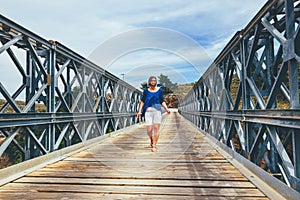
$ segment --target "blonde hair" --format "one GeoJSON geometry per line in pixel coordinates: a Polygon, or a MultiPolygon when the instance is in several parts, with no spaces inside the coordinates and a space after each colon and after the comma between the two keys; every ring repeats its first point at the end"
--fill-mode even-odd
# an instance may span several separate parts
{"type": "Polygon", "coordinates": [[[149,86],[152,79],[155,79],[156,81],[156,85],[157,83],[157,78],[154,76],[150,76],[148,80],[148,86],[149,86]]]}

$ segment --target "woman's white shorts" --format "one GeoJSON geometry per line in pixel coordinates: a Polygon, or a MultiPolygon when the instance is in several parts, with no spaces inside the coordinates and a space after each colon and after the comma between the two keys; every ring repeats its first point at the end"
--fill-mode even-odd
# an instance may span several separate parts
{"type": "Polygon", "coordinates": [[[156,110],[155,108],[150,107],[148,108],[147,109],[145,113],[145,122],[146,126],[149,126],[155,124],[161,124],[162,114],[161,116],[161,111],[156,110]]]}

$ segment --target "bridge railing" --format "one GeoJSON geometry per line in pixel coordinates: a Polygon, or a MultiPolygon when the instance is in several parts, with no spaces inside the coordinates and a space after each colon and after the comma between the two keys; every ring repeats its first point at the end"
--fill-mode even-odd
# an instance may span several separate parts
{"type": "Polygon", "coordinates": [[[289,186],[300,192],[300,117],[299,92],[300,40],[299,27],[300,17],[300,1],[284,0],[286,1],[270,0],[263,7],[243,30],[237,32],[180,104],[179,112],[204,132],[214,137],[219,143],[228,147],[234,152],[238,153],[269,173],[281,180],[289,186]]]}
{"type": "Polygon", "coordinates": [[[134,124],[138,122],[135,116],[138,110],[141,92],[120,79],[84,58],[58,42],[46,40],[1,15],[0,16],[0,58],[3,63],[10,63],[1,66],[1,70],[14,71],[10,74],[0,76],[6,76],[13,80],[13,84],[4,84],[4,77],[0,81],[0,154],[2,167],[43,155],[105,134],[134,124]]]}

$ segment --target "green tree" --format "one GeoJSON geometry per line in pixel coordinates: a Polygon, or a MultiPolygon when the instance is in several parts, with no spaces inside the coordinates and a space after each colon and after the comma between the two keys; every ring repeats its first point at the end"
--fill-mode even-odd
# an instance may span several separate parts
{"type": "Polygon", "coordinates": [[[161,73],[159,77],[158,75],[158,82],[164,93],[165,94],[173,93],[174,90],[177,89],[178,86],[177,83],[173,83],[168,77],[168,76],[162,74],[161,73]]]}
{"type": "Polygon", "coordinates": [[[142,84],[141,82],[141,86],[140,89],[144,90],[148,88],[148,86],[147,82],[143,82],[142,84]]]}

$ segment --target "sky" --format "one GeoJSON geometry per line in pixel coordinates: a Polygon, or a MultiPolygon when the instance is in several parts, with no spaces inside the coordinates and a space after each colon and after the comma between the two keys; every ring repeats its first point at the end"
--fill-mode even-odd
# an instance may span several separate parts
{"type": "MultiPolygon", "coordinates": [[[[237,31],[244,28],[268,0],[169,0],[111,0],[107,1],[101,0],[53,0],[49,1],[35,0],[12,0],[1,3],[0,14],[44,38],[57,41],[120,78],[137,87],[150,76],[167,75],[175,83],[189,83],[197,81],[237,31]]],[[[7,84],[7,88],[11,87],[16,82],[10,77],[19,72],[7,70],[8,64],[4,55],[0,55],[0,82],[7,84]]]]}

